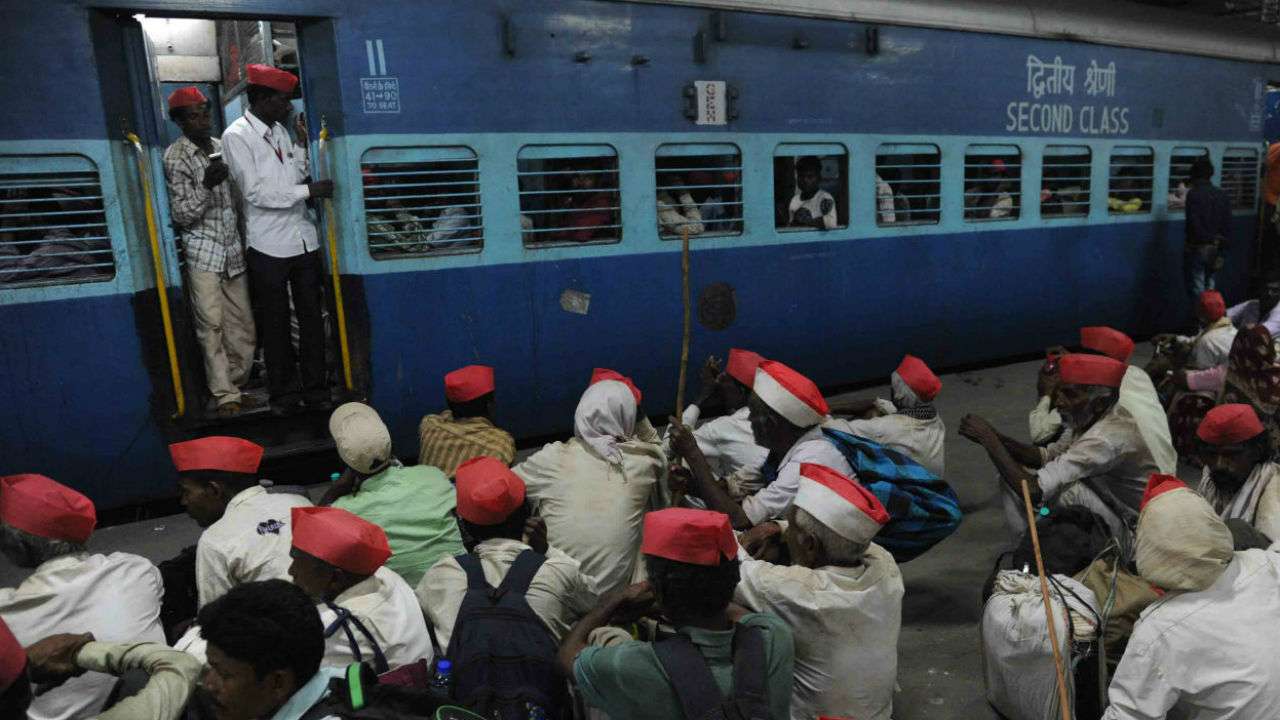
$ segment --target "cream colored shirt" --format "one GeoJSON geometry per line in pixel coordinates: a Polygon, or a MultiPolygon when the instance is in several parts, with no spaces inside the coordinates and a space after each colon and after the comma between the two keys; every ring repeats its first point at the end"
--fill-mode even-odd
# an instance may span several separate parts
{"type": "MultiPolygon", "coordinates": [[[[578,562],[550,546],[545,561],[534,576],[525,597],[530,608],[546,625],[558,644],[573,624],[596,605],[598,596],[589,579],[582,573],[578,562]]],[[[415,591],[420,607],[434,626],[442,650],[447,650],[457,616],[467,590],[467,575],[454,557],[440,559],[424,576],[415,591]]],[[[514,561],[529,545],[510,539],[491,539],[479,543],[475,549],[488,583],[495,588],[500,584],[514,561]]]]}
{"type": "Polygon", "coordinates": [[[1232,324],[1229,317],[1225,316],[1194,337],[1179,337],[1182,341],[1191,343],[1191,347],[1186,363],[1187,369],[1207,369],[1227,362],[1231,346],[1238,331],[1232,324]]]}
{"type": "MultiPolygon", "coordinates": [[[[812,463],[826,466],[846,476],[853,477],[854,472],[842,453],[823,433],[821,426],[815,426],[807,431],[787,452],[779,462],[777,476],[771,483],[755,494],[745,499],[742,504],[744,511],[754,525],[768,520],[782,518],[790,507],[798,490],[801,464],[812,463]]],[[[828,418],[827,423],[838,430],[848,429],[842,420],[828,418]]]]}
{"type": "Polygon", "coordinates": [[[1115,504],[1119,509],[1129,509],[1124,515],[1136,516],[1149,476],[1158,469],[1134,419],[1124,407],[1117,404],[1100,419],[1077,437],[1068,435],[1040,451],[1045,464],[1036,473],[1045,498],[1051,500],[1073,483],[1085,482],[1094,492],[1115,504]]]}
{"type": "MultiPolygon", "coordinates": [[[[735,477],[739,485],[753,485],[752,492],[760,488],[759,478],[761,469],[768,456],[768,450],[756,444],[749,420],[749,409],[745,406],[732,414],[720,416],[698,425],[701,414],[699,406],[695,404],[687,407],[682,416],[684,426],[695,428],[693,434],[713,473],[719,478],[735,477]]],[[[669,440],[665,440],[664,448],[670,457],[674,457],[670,447],[669,440]]]]}
{"type": "Polygon", "coordinates": [[[201,676],[203,666],[201,662],[187,654],[173,649],[161,643],[124,643],[90,642],[81,649],[76,658],[76,665],[88,671],[118,677],[132,670],[143,670],[149,677],[146,686],[136,694],[122,700],[110,709],[97,716],[97,720],[174,720],[182,716],[188,701],[201,676]]]}
{"type": "Polygon", "coordinates": [[[868,439],[906,455],[920,464],[939,478],[943,478],[945,470],[945,426],[939,414],[930,419],[922,419],[896,412],[892,414],[870,419],[858,419],[846,421],[852,433],[868,439]]]}
{"type": "Polygon", "coordinates": [[[303,496],[289,493],[268,493],[263,487],[255,486],[240,492],[231,499],[222,518],[205,529],[197,543],[196,576],[199,606],[202,607],[234,587],[247,582],[275,579],[290,580],[291,512],[293,507],[310,506],[311,502],[303,496]]]}
{"type": "Polygon", "coordinates": [[[1178,457],[1172,443],[1167,415],[1150,378],[1144,369],[1131,365],[1127,369],[1120,388],[1119,404],[1126,409],[1133,418],[1160,472],[1167,474],[1176,474],[1178,457]]]}
{"type": "Polygon", "coordinates": [[[1266,462],[1255,467],[1239,491],[1232,495],[1221,493],[1210,479],[1210,468],[1203,468],[1200,483],[1197,490],[1210,504],[1223,520],[1238,517],[1248,522],[1274,542],[1280,540],[1280,463],[1266,462]],[[1259,495],[1250,516],[1247,497],[1240,496],[1255,492],[1259,495]],[[1260,491],[1255,488],[1258,484],[1264,485],[1260,491]]]}
{"type": "MultiPolygon", "coordinates": [[[[434,656],[423,614],[413,590],[399,575],[383,565],[371,576],[350,588],[335,599],[334,604],[347,610],[364,625],[380,647],[391,669],[434,656]]],[[[346,632],[339,627],[327,638],[322,667],[344,667],[356,661],[346,632]]],[[[373,650],[366,637],[350,622],[349,627],[362,655],[361,660],[372,663],[373,650]]],[[[338,617],[326,604],[318,604],[321,621],[327,632],[338,617]]]]}

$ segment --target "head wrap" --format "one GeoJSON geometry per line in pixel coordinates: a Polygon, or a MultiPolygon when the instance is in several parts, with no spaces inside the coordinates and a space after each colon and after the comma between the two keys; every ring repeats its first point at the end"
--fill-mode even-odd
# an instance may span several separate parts
{"type": "Polygon", "coordinates": [[[822,422],[829,413],[829,407],[817,387],[811,380],[778,361],[764,361],[757,370],[752,392],[774,411],[793,424],[802,428],[812,427],[822,422]]]}
{"type": "Polygon", "coordinates": [[[329,421],[329,429],[334,441],[340,458],[353,469],[365,475],[371,475],[384,469],[391,461],[392,442],[388,429],[375,410],[367,405],[357,402],[348,402],[335,409],[329,421]]]}
{"type": "Polygon", "coordinates": [[[794,504],[840,536],[858,544],[868,543],[891,518],[880,501],[868,490],[854,480],[826,466],[810,463],[802,463],[800,469],[800,481],[794,504]]]}
{"type": "Polygon", "coordinates": [[[634,437],[637,409],[634,395],[628,386],[616,380],[605,380],[590,385],[583,394],[575,411],[574,426],[575,436],[590,447],[601,457],[610,462],[622,463],[622,454],[618,444],[634,437]]]}
{"type": "Polygon", "coordinates": [[[1062,357],[1059,364],[1061,381],[1065,384],[1090,385],[1119,388],[1127,370],[1127,365],[1105,356],[1081,354],[1069,354],[1062,357]]]}
{"type": "Polygon", "coordinates": [[[482,365],[470,365],[447,373],[444,378],[446,400],[451,402],[460,403],[471,401],[495,391],[495,382],[494,371],[493,367],[482,365]]]}
{"type": "Polygon", "coordinates": [[[242,438],[223,436],[210,436],[193,440],[171,444],[169,448],[172,460],[179,473],[202,470],[209,470],[252,474],[257,472],[264,451],[263,447],[242,438]]]}
{"type": "Polygon", "coordinates": [[[929,402],[934,399],[942,387],[941,381],[921,359],[909,354],[904,357],[895,371],[894,375],[898,376],[920,401],[929,402]]]}
{"type": "Polygon", "coordinates": [[[645,514],[641,550],[643,554],[696,565],[716,566],[737,556],[738,547],[728,515],[704,510],[681,508],[669,508],[645,514]]]}
{"type": "Polygon", "coordinates": [[[304,506],[292,508],[292,547],[336,567],[356,575],[372,575],[392,555],[385,533],[382,528],[346,510],[334,507],[304,506]]]}
{"type": "Polygon", "coordinates": [[[522,479],[503,463],[493,457],[479,456],[466,461],[457,467],[456,476],[457,513],[460,518],[476,525],[495,525],[503,522],[517,509],[523,505],[526,495],[526,486],[522,479]]]}
{"type": "Polygon", "coordinates": [[[1131,338],[1124,333],[1109,327],[1101,326],[1081,327],[1080,334],[1080,343],[1082,347],[1098,352],[1122,363],[1127,363],[1134,350],[1135,345],[1131,338]]]}
{"type": "Polygon", "coordinates": [[[637,406],[642,403],[642,394],[631,378],[613,370],[605,368],[594,368],[589,383],[591,385],[607,380],[611,380],[621,382],[629,388],[633,395],[637,406]]]}
{"type": "Polygon", "coordinates": [[[82,494],[45,476],[37,474],[19,474],[0,478],[0,520],[14,528],[42,538],[84,544],[90,537],[96,524],[96,512],[93,503],[82,494]]]}
{"type": "Polygon", "coordinates": [[[1209,503],[1173,476],[1153,474],[1148,483],[1138,520],[1134,553],[1139,575],[1155,585],[1168,591],[1202,591],[1213,585],[1233,558],[1233,540],[1229,530],[1209,503]]]}

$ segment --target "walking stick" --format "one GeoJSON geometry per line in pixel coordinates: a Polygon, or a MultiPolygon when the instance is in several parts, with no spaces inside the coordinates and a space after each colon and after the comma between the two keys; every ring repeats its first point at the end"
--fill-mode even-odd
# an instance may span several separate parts
{"type": "Polygon", "coordinates": [[[1057,676],[1057,686],[1062,720],[1072,720],[1072,710],[1066,686],[1063,663],[1059,648],[1048,584],[1043,561],[1035,518],[1035,513],[1027,481],[1024,477],[1021,481],[1021,490],[1032,542],[1033,550],[1039,576],[1041,593],[1044,605],[1049,637],[1057,676]]]}
{"type": "MultiPolygon", "coordinates": [[[[683,312],[683,328],[675,417],[676,422],[681,422],[683,418],[685,389],[691,334],[691,303],[689,281],[690,264],[689,259],[689,234],[687,224],[681,229],[681,261],[683,312]]],[[[685,492],[676,490],[672,495],[672,507],[679,506],[684,501],[685,492]]]]}

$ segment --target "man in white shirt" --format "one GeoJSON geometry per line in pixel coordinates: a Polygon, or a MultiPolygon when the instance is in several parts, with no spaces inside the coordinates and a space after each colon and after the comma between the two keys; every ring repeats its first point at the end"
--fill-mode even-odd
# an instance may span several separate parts
{"type": "Polygon", "coordinates": [[[1249,300],[1228,308],[1227,315],[1238,329],[1242,330],[1260,323],[1275,337],[1280,334],[1280,277],[1273,276],[1267,280],[1258,299],[1249,300]]]}
{"type": "Polygon", "coordinates": [[[1275,639],[1280,633],[1280,553],[1261,550],[1234,552],[1231,533],[1209,505],[1174,476],[1153,475],[1145,492],[1134,549],[1138,573],[1163,592],[1162,597],[1142,612],[1111,682],[1104,720],[1152,720],[1171,718],[1190,720],[1249,720],[1280,717],[1280,655],[1275,652],[1275,639]]]}
{"type": "MultiPolygon", "coordinates": [[[[521,478],[495,458],[481,456],[468,461],[459,467],[456,475],[458,499],[458,520],[472,563],[478,563],[489,586],[499,587],[519,558],[526,557],[525,563],[539,560],[526,555],[543,556],[524,594],[525,601],[534,614],[543,622],[557,645],[579,618],[595,607],[598,595],[590,579],[581,572],[578,562],[552,547],[534,548],[537,538],[524,539],[530,513],[525,501],[526,489],[521,478]]],[[[426,573],[416,589],[418,601],[433,627],[442,651],[449,647],[460,608],[468,591],[468,575],[457,558],[442,558],[426,573]]]]}
{"type": "Polygon", "coordinates": [[[1252,406],[1245,404],[1218,405],[1208,412],[1197,429],[1197,436],[1201,442],[1198,456],[1204,468],[1198,490],[1224,521],[1238,520],[1249,524],[1272,541],[1280,541],[1280,464],[1275,462],[1272,441],[1252,406]]]}
{"type": "Polygon", "coordinates": [[[868,720],[890,720],[896,676],[898,639],[904,586],[898,566],[887,551],[870,541],[889,520],[888,513],[872,493],[853,480],[821,465],[803,464],[799,488],[783,536],[790,551],[791,565],[776,565],[739,554],[741,578],[735,592],[735,602],[750,609],[779,616],[792,628],[795,642],[795,683],[791,711],[792,720],[808,720],[825,715],[843,715],[868,720]]]}
{"type": "Polygon", "coordinates": [[[1081,327],[1080,334],[1080,344],[1084,350],[1104,355],[1128,365],[1120,388],[1119,405],[1127,410],[1134,418],[1159,471],[1163,473],[1175,473],[1177,468],[1177,453],[1172,444],[1168,418],[1153,384],[1145,370],[1128,364],[1135,346],[1133,341],[1124,333],[1106,326],[1081,327]]]}
{"type": "Polygon", "coordinates": [[[249,109],[226,129],[222,137],[224,158],[243,200],[249,274],[254,303],[259,305],[271,403],[277,412],[290,412],[305,405],[327,407],[329,400],[324,357],[325,338],[322,317],[323,273],[316,228],[307,214],[307,199],[332,197],[333,187],[330,180],[308,182],[308,166],[305,150],[296,146],[284,125],[291,111],[290,98],[298,83],[297,76],[268,66],[251,64],[247,66],[249,109]],[[295,357],[290,330],[290,300],[298,320],[300,357],[295,357]]]}
{"type": "MultiPolygon", "coordinates": [[[[1175,341],[1189,348],[1185,364],[1186,370],[1203,370],[1227,363],[1231,346],[1238,331],[1226,313],[1225,301],[1217,290],[1206,290],[1199,295],[1196,310],[1196,316],[1201,328],[1200,333],[1194,336],[1176,336],[1175,341]]],[[[1158,336],[1153,340],[1158,341],[1169,336],[1158,336]]]]}
{"type": "Polygon", "coordinates": [[[787,207],[788,226],[794,228],[828,230],[837,228],[839,223],[838,216],[833,195],[819,187],[821,176],[821,160],[814,156],[804,156],[795,161],[797,188],[787,207]]]}
{"type": "MultiPolygon", "coordinates": [[[[0,478],[0,549],[13,564],[35,570],[16,588],[0,588],[0,614],[20,643],[27,646],[55,633],[88,632],[101,640],[165,642],[159,618],[163,586],[159,570],[145,558],[125,553],[89,554],[85,546],[97,522],[93,503],[83,495],[42,475],[26,474],[0,478]]],[[[98,714],[116,682],[114,677],[90,672],[35,698],[29,712],[32,720],[73,720],[98,714]]]]}
{"type": "Polygon", "coordinates": [[[399,575],[384,566],[391,553],[385,533],[377,526],[345,510],[331,507],[294,507],[291,512],[293,526],[290,574],[294,582],[316,601],[327,638],[323,667],[345,667],[354,662],[367,662],[378,673],[433,656],[425,620],[413,591],[399,575]]]}
{"type": "MultiPolygon", "coordinates": [[[[856,414],[871,410],[870,404],[886,413],[878,417],[848,420],[846,424],[850,433],[873,441],[910,457],[939,478],[943,478],[945,470],[945,426],[933,402],[942,387],[941,381],[921,359],[907,354],[891,376],[891,400],[856,401],[845,406],[856,414]]],[[[833,407],[832,413],[840,413],[841,408],[833,407]]]]}

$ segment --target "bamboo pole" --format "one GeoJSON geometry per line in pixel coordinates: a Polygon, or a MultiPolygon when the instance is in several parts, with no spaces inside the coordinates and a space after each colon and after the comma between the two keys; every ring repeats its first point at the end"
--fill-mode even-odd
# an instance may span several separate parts
{"type": "MultiPolygon", "coordinates": [[[[689,278],[690,272],[688,227],[683,225],[681,233],[681,256],[683,319],[682,341],[677,394],[674,422],[682,422],[684,407],[685,390],[691,335],[691,303],[689,278]]],[[[676,507],[683,503],[685,494],[683,491],[672,492],[671,506],[676,507]]]]}
{"type": "Polygon", "coordinates": [[[1048,631],[1057,677],[1057,686],[1062,720],[1072,720],[1073,714],[1069,695],[1066,687],[1063,663],[1060,651],[1047,578],[1045,573],[1035,518],[1035,513],[1027,481],[1024,477],[1021,481],[1021,489],[1037,568],[1048,631]]]}

